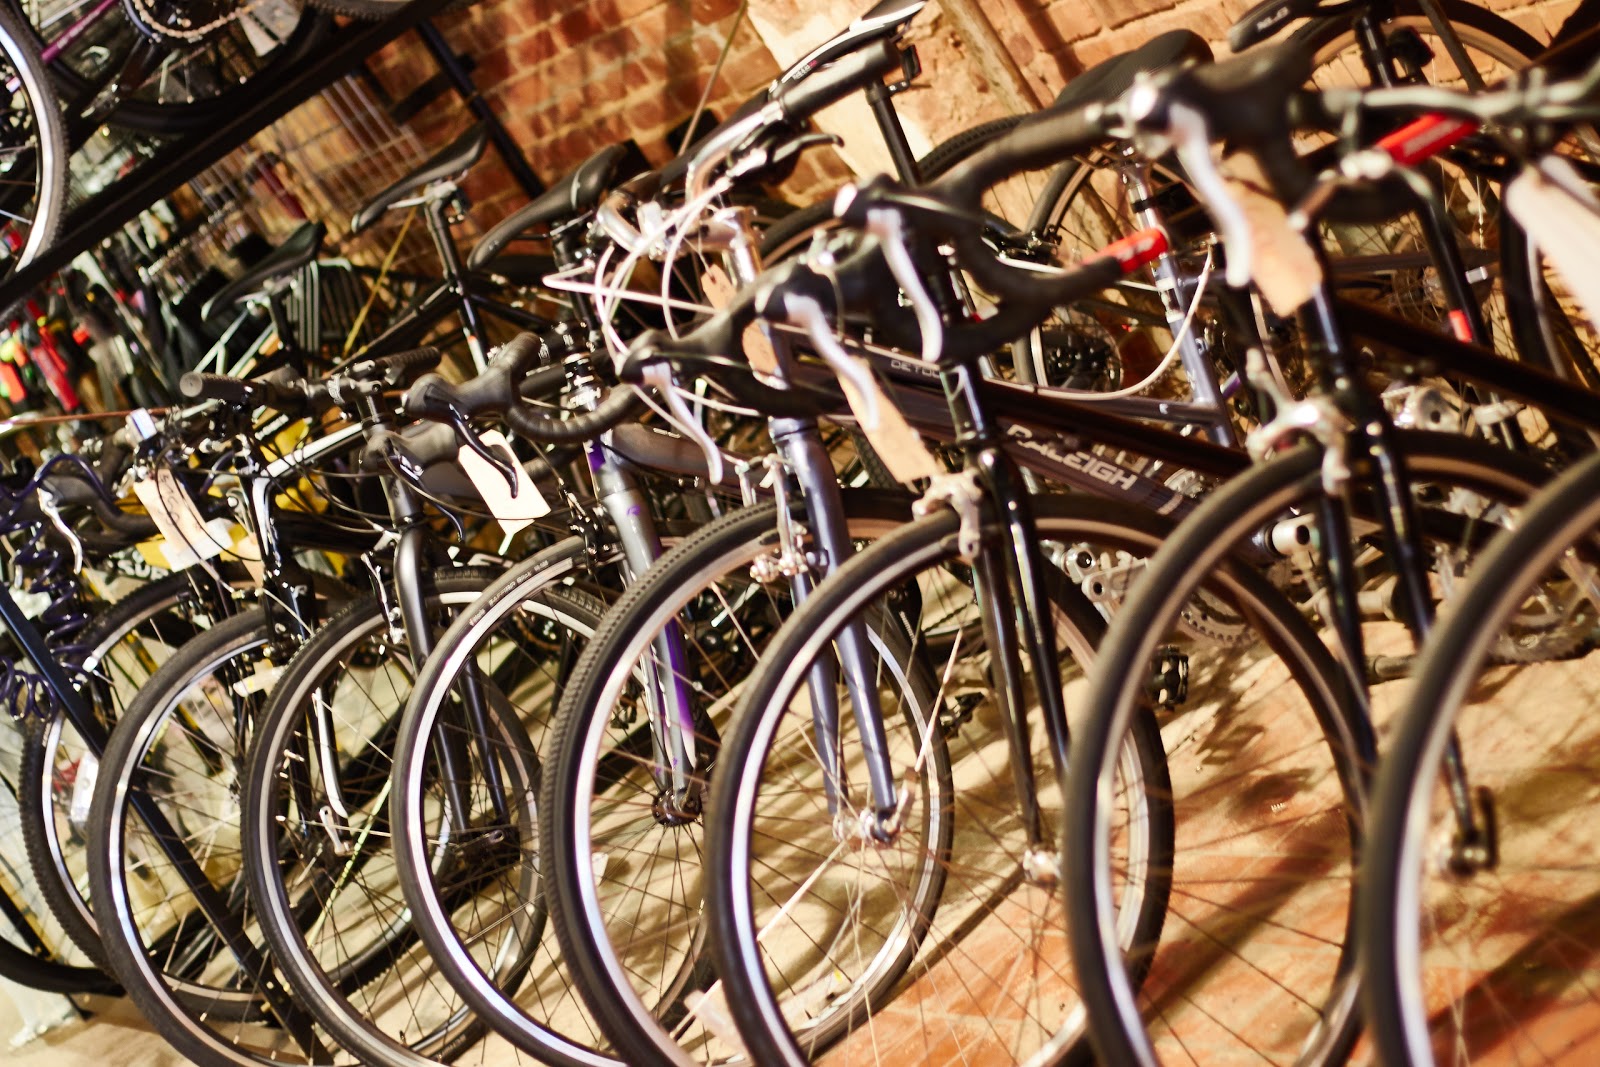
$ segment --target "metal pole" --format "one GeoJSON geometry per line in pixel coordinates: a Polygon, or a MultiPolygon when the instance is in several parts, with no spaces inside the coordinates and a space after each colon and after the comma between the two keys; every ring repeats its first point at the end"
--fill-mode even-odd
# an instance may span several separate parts
{"type": "Polygon", "coordinates": [[[510,136],[499,116],[479,92],[469,73],[463,66],[441,32],[428,19],[417,24],[416,31],[438,66],[474,115],[485,124],[490,138],[509,171],[527,196],[531,199],[543,193],[547,188],[528,163],[520,148],[510,136]]]}

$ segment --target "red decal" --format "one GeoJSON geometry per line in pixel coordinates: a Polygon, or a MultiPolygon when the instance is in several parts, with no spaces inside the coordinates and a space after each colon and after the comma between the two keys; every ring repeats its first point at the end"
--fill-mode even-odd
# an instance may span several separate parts
{"type": "Polygon", "coordinates": [[[1453,332],[1458,340],[1470,343],[1474,341],[1470,324],[1466,313],[1459,309],[1454,309],[1449,312],[1449,318],[1453,332]]]}
{"type": "Polygon", "coordinates": [[[1454,145],[1474,133],[1478,127],[1472,121],[1447,117],[1440,115],[1428,115],[1404,126],[1379,140],[1377,146],[1387,152],[1396,163],[1403,166],[1409,166],[1426,159],[1454,145]]]}
{"type": "Polygon", "coordinates": [[[1124,273],[1129,273],[1154,261],[1169,250],[1170,246],[1166,233],[1158,228],[1150,228],[1136,233],[1105,247],[1099,254],[1117,259],[1124,273]]]}

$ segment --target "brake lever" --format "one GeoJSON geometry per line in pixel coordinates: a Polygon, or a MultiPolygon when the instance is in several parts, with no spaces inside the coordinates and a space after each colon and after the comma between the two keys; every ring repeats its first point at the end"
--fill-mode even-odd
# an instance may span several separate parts
{"type": "Polygon", "coordinates": [[[650,363],[644,367],[640,376],[643,382],[655,388],[670,410],[670,420],[702,449],[707,463],[708,480],[713,484],[721,483],[724,472],[724,460],[720,449],[694,416],[679,393],[670,367],[663,363],[650,363]]]}
{"type": "Polygon", "coordinates": [[[788,294],[784,297],[784,311],[789,320],[805,330],[817,352],[841,380],[856,393],[862,404],[861,419],[865,428],[875,430],[879,423],[878,390],[867,365],[849,354],[834,336],[832,324],[818,302],[810,297],[788,294]]]}
{"type": "Polygon", "coordinates": [[[514,453],[510,462],[497,455],[474,433],[464,417],[452,408],[450,412],[450,423],[465,444],[481,457],[507,481],[509,489],[514,495],[517,485],[515,458],[514,453]]]}
{"type": "Polygon", "coordinates": [[[81,542],[76,534],[64,521],[59,511],[54,495],[41,487],[37,492],[39,509],[63,537],[67,539],[72,549],[75,573],[83,571],[84,556],[81,542]]]}

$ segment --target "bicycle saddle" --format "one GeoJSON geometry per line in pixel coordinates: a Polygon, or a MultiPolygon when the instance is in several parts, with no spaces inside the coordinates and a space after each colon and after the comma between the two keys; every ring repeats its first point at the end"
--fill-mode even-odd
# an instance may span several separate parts
{"type": "Polygon", "coordinates": [[[1213,54],[1207,42],[1190,30],[1175,30],[1161,35],[1132,51],[1102,61],[1071,80],[1058,96],[1053,107],[1068,110],[1075,110],[1091,103],[1106,103],[1116,99],[1128,90],[1139,73],[1158,71],[1179,65],[1186,61],[1211,62],[1213,54]]]}
{"type": "Polygon", "coordinates": [[[926,6],[927,0],[881,0],[842,32],[801,58],[779,77],[778,82],[791,81],[803,76],[815,67],[833,62],[884,38],[898,36],[907,24],[926,6]]]}
{"type": "Polygon", "coordinates": [[[386,188],[355,213],[349,230],[353,235],[364,230],[393,205],[422,190],[433,183],[466,171],[482,157],[487,144],[487,130],[481,123],[471,128],[408,175],[386,188]]]}
{"type": "Polygon", "coordinates": [[[490,229],[477,243],[468,255],[467,266],[474,271],[482,269],[512,240],[524,232],[540,225],[552,225],[591,212],[599,203],[601,198],[621,176],[617,172],[628,150],[620,144],[603,148],[555,183],[543,194],[490,229]]]}
{"type": "Polygon", "coordinates": [[[274,279],[293,273],[316,258],[326,235],[326,226],[320,222],[306,222],[299,227],[272,252],[219,290],[208,299],[201,309],[201,318],[208,321],[218,312],[253,296],[274,279]]]}
{"type": "MultiPolygon", "coordinates": [[[[1317,15],[1323,6],[1323,0],[1264,0],[1245,13],[1230,27],[1227,38],[1229,47],[1233,52],[1240,52],[1273,36],[1292,21],[1317,15]]],[[[1355,6],[1347,2],[1336,2],[1329,5],[1330,11],[1340,11],[1355,6]]]]}

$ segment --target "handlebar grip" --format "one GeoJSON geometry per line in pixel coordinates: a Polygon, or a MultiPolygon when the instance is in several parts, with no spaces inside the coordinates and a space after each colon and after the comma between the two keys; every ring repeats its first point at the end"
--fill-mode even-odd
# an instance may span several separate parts
{"type": "Polygon", "coordinates": [[[179,383],[179,393],[186,398],[194,400],[216,400],[233,404],[249,403],[253,398],[249,382],[220,375],[197,372],[187,372],[181,376],[179,383]]]}
{"type": "Polygon", "coordinates": [[[159,531],[154,521],[147,516],[135,515],[123,511],[112,503],[97,495],[90,505],[92,512],[101,525],[119,535],[137,540],[147,540],[158,535],[159,531]]]}
{"type": "Polygon", "coordinates": [[[270,408],[285,414],[300,414],[309,408],[309,398],[301,382],[293,386],[280,385],[260,379],[245,380],[207,373],[187,372],[179,380],[179,393],[187,398],[197,400],[216,400],[247,411],[259,407],[270,408]]]}
{"type": "Polygon", "coordinates": [[[537,364],[548,350],[543,338],[530,332],[523,332],[497,349],[488,362],[489,369],[503,368],[515,378],[520,378],[537,364]]]}
{"type": "Polygon", "coordinates": [[[525,404],[514,405],[505,412],[505,422],[518,435],[535,442],[554,444],[576,444],[592,439],[641,412],[645,405],[638,389],[630,385],[622,385],[613,389],[595,410],[567,419],[552,418],[525,404]]]}
{"type": "Polygon", "coordinates": [[[782,83],[772,91],[772,100],[780,105],[791,121],[802,121],[890,73],[901,69],[902,62],[899,46],[892,40],[884,40],[823,67],[811,71],[796,80],[782,83]]]}
{"type": "Polygon", "coordinates": [[[442,359],[442,352],[432,345],[385,356],[360,360],[346,368],[345,373],[352,377],[366,379],[390,378],[395,381],[403,381],[413,379],[420,373],[438,366],[442,359]]]}

